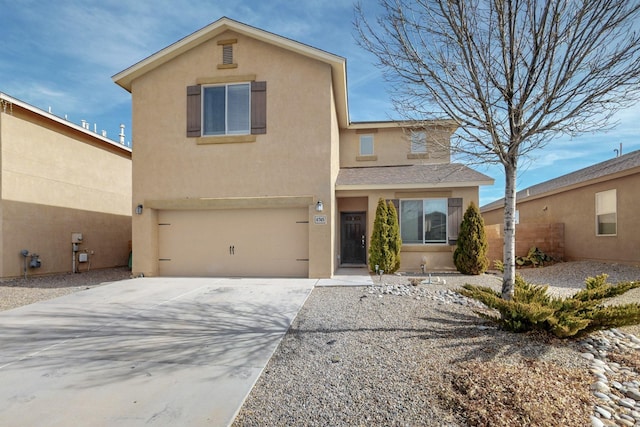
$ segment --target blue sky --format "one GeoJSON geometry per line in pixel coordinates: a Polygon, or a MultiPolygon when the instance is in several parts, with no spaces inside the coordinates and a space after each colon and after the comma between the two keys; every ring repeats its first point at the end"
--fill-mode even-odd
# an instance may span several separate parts
{"type": "MultiPolygon", "coordinates": [[[[0,91],[46,111],[50,106],[52,113],[78,124],[84,119],[99,131],[106,130],[110,138],[117,139],[120,122],[126,125],[127,141],[131,136],[131,109],[130,94],[112,82],[111,76],[223,16],[302,42],[346,58],[347,65],[350,117],[352,121],[386,120],[394,118],[392,105],[380,70],[374,66],[375,59],[356,44],[353,26],[353,2],[349,0],[269,0],[238,0],[227,2],[211,0],[174,1],[168,0],[86,0],[82,1],[0,0],[0,91]]],[[[518,190],[614,157],[614,151],[622,142],[624,154],[640,148],[640,105],[621,112],[616,116],[618,124],[614,130],[572,138],[562,137],[551,142],[520,167],[518,190]]],[[[504,193],[503,170],[499,167],[473,166],[477,170],[493,177],[497,183],[490,187],[480,187],[480,205],[502,197],[504,193]]],[[[378,11],[373,0],[364,0],[364,8],[373,18],[378,11]]]]}

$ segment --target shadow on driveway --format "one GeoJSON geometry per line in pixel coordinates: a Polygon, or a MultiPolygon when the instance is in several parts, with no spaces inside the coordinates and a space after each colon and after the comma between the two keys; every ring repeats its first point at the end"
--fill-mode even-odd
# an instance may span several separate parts
{"type": "Polygon", "coordinates": [[[0,425],[141,425],[151,422],[155,425],[225,425],[229,424],[313,287],[313,279],[171,279],[149,278],[124,281],[1,313],[2,335],[0,341],[0,425]]]}

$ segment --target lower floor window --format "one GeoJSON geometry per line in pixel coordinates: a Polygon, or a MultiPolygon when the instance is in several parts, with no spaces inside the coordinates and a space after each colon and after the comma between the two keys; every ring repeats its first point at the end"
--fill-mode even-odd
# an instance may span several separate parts
{"type": "Polygon", "coordinates": [[[605,235],[617,235],[617,212],[616,189],[610,190],[596,193],[596,235],[600,236],[605,235]]]}
{"type": "Polygon", "coordinates": [[[425,199],[421,200],[400,200],[400,219],[401,237],[404,244],[447,243],[447,199],[425,199]]]}

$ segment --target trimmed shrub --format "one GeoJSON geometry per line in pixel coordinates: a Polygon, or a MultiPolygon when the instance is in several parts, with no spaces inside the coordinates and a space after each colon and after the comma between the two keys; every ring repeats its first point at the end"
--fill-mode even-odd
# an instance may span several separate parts
{"type": "Polygon", "coordinates": [[[579,336],[597,330],[640,323],[640,304],[636,303],[621,305],[605,305],[605,300],[624,293],[640,286],[640,282],[621,282],[615,286],[606,282],[608,276],[604,274],[586,279],[586,288],[567,298],[552,297],[547,293],[549,285],[541,286],[527,283],[520,275],[516,275],[514,294],[512,300],[503,300],[499,292],[495,292],[491,288],[466,284],[457,292],[463,295],[480,301],[489,307],[498,311],[500,316],[477,312],[481,316],[495,322],[505,329],[515,332],[525,332],[535,330],[544,331],[561,338],[579,336]]]}
{"type": "Polygon", "coordinates": [[[380,198],[378,202],[371,239],[369,250],[369,266],[371,271],[375,271],[375,267],[377,264],[380,270],[384,270],[385,273],[392,273],[398,270],[400,263],[400,252],[402,243],[399,233],[399,228],[396,209],[392,203],[387,204],[384,199],[380,198]]]}
{"type": "Polygon", "coordinates": [[[388,246],[394,261],[392,268],[388,269],[389,273],[396,272],[400,267],[400,255],[402,244],[402,240],[400,234],[397,211],[393,202],[389,201],[388,206],[387,219],[388,227],[388,246]]]}
{"type": "Polygon", "coordinates": [[[369,266],[371,271],[375,271],[375,266],[378,265],[380,270],[389,271],[388,269],[393,263],[387,237],[389,235],[388,212],[388,208],[383,198],[380,198],[378,202],[371,239],[369,250],[369,266]]]}
{"type": "Polygon", "coordinates": [[[484,227],[484,222],[479,210],[473,202],[471,202],[463,217],[458,236],[456,249],[454,253],[454,264],[460,273],[470,275],[478,275],[484,273],[487,269],[489,265],[489,261],[487,257],[487,252],[488,244],[484,227]]]}

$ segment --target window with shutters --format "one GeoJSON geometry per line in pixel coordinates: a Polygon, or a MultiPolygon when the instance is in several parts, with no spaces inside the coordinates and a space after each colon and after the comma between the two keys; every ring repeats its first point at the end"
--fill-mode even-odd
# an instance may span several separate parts
{"type": "Polygon", "coordinates": [[[241,135],[250,133],[250,83],[242,83],[240,84],[234,84],[210,86],[203,87],[202,106],[202,134],[205,136],[216,135],[241,135]]]}
{"type": "MultiPolygon", "coordinates": [[[[197,85],[187,87],[187,137],[217,137],[226,136],[226,139],[247,135],[266,134],[266,82],[254,81],[250,83],[242,82],[221,84],[197,85]]],[[[215,138],[211,138],[211,142],[215,142],[215,138]]]]}
{"type": "Polygon", "coordinates": [[[430,198],[428,199],[404,199],[399,201],[399,215],[400,231],[403,244],[455,244],[462,215],[462,198],[430,198]]]}

